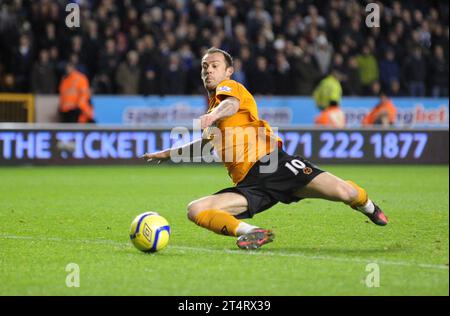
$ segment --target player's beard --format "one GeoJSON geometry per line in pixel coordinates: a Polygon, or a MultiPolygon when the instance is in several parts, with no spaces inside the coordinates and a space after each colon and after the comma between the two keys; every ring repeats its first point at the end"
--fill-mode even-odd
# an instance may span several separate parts
{"type": "Polygon", "coordinates": [[[204,81],[204,86],[208,93],[208,95],[210,95],[215,92],[215,90],[217,86],[216,84],[214,87],[210,86],[212,87],[208,87],[206,83],[204,81]]]}

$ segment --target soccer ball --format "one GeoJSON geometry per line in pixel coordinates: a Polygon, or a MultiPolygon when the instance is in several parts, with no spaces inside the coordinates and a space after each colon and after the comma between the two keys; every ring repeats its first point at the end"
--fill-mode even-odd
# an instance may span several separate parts
{"type": "Polygon", "coordinates": [[[136,248],[144,252],[156,252],[166,247],[170,238],[170,226],[166,219],[155,212],[147,212],[137,216],[131,224],[130,231],[130,237],[131,241],[136,248]]]}

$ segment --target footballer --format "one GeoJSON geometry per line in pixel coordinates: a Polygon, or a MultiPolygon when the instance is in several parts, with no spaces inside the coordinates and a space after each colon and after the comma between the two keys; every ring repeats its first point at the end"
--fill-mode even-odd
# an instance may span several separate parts
{"type": "Polygon", "coordinates": [[[279,202],[288,204],[307,198],[317,198],[341,202],[364,214],[375,224],[383,226],[389,222],[380,208],[368,198],[367,192],[352,181],[345,181],[319,168],[301,156],[292,156],[283,151],[281,140],[275,136],[272,129],[267,122],[259,119],[257,105],[251,93],[241,84],[231,79],[233,72],[233,60],[229,53],[214,47],[207,50],[201,61],[201,77],[209,98],[209,107],[206,114],[199,118],[203,132],[201,139],[177,148],[173,148],[154,153],[145,153],[143,158],[160,162],[170,158],[172,154],[178,154],[185,150],[192,156],[195,147],[203,148],[208,144],[216,149],[235,185],[208,196],[190,202],[187,207],[187,216],[191,221],[200,226],[219,234],[237,237],[237,246],[242,249],[256,249],[274,240],[274,233],[270,230],[254,226],[242,221],[270,208],[279,202]],[[244,127],[246,131],[255,129],[254,137],[223,137],[234,133],[242,133],[244,127]],[[270,164],[275,162],[275,167],[268,172],[270,164]]]}

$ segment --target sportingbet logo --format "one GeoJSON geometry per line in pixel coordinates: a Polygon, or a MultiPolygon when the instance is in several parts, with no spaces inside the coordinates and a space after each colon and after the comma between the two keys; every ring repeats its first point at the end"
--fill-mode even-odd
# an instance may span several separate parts
{"type": "Polygon", "coordinates": [[[152,105],[151,107],[135,106],[134,105],[126,107],[123,112],[122,121],[124,124],[137,125],[148,125],[155,124],[172,125],[175,121],[179,124],[189,123],[193,120],[204,114],[204,109],[190,106],[189,104],[180,102],[167,107],[160,107],[152,105]]]}
{"type": "Polygon", "coordinates": [[[399,115],[398,119],[405,124],[428,124],[432,125],[437,124],[441,125],[442,124],[448,124],[448,108],[444,106],[441,106],[437,109],[426,109],[421,105],[416,105],[412,111],[399,111],[399,115]],[[403,121],[400,120],[403,118],[403,121]]]}
{"type": "MultiPolygon", "coordinates": [[[[398,109],[396,126],[400,127],[421,126],[444,126],[449,124],[448,115],[448,107],[443,105],[437,108],[427,109],[421,104],[416,104],[414,107],[406,109],[398,109]]],[[[359,127],[363,118],[368,114],[368,110],[359,108],[344,108],[347,126],[352,127],[359,127]]]]}

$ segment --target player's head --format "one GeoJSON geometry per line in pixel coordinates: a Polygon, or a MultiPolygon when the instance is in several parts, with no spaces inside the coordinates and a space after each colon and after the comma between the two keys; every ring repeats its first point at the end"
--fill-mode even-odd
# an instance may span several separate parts
{"type": "Polygon", "coordinates": [[[202,59],[202,65],[201,77],[203,81],[205,87],[209,92],[215,89],[219,83],[226,79],[230,79],[232,74],[234,70],[233,65],[233,60],[230,54],[218,48],[212,47],[206,51],[202,59]]]}
{"type": "Polygon", "coordinates": [[[76,64],[72,61],[68,61],[65,66],[66,75],[67,74],[69,74],[76,70],[76,64]]]}
{"type": "Polygon", "coordinates": [[[378,94],[379,97],[382,102],[386,101],[388,99],[388,95],[386,91],[386,90],[381,88],[378,94]]]}
{"type": "Polygon", "coordinates": [[[339,102],[336,100],[330,100],[329,103],[329,107],[339,107],[339,102]]]}

